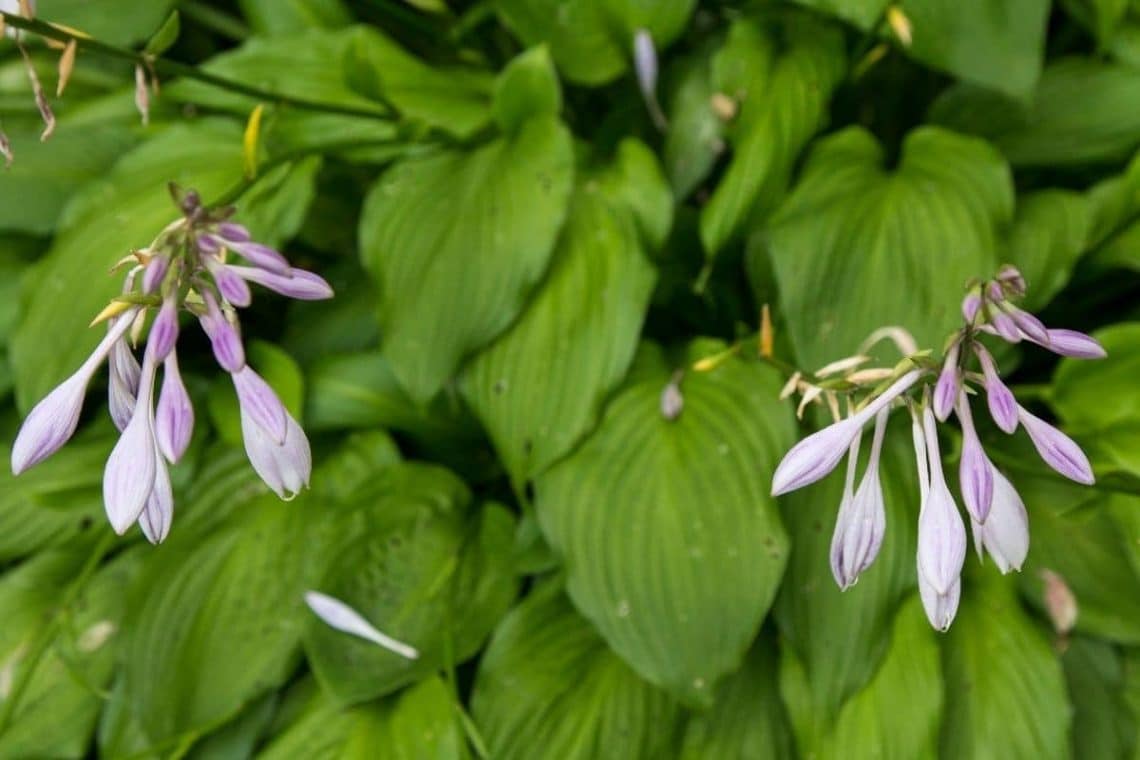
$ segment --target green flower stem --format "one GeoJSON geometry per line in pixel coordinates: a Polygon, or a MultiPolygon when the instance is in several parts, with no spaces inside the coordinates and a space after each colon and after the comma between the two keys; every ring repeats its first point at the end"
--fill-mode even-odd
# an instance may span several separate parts
{"type": "Polygon", "coordinates": [[[380,109],[363,108],[286,95],[200,70],[198,67],[108,44],[88,36],[36,19],[28,19],[14,13],[0,12],[6,25],[33,33],[45,38],[65,43],[76,41],[78,49],[146,66],[158,74],[195,80],[229,91],[268,102],[291,106],[304,110],[392,121],[401,118],[398,111],[391,103],[383,103],[380,109]]]}
{"type": "Polygon", "coordinates": [[[0,712],[0,738],[7,731],[23,694],[26,690],[35,674],[40,662],[49,649],[61,627],[65,618],[106,555],[114,544],[117,537],[113,532],[106,531],[86,560],[77,577],[68,587],[59,603],[34,640],[19,675],[0,712]]]}

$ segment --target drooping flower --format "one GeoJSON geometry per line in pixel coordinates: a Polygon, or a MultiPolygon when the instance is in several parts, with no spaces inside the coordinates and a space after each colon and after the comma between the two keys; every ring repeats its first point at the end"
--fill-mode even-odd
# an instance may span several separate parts
{"type": "Polygon", "coordinates": [[[963,435],[962,449],[960,458],[959,477],[962,496],[966,507],[972,519],[979,523],[984,523],[990,511],[994,492],[993,467],[982,446],[973,423],[968,396],[964,390],[960,393],[956,409],[956,413],[960,422],[963,435]]]}
{"type": "Polygon", "coordinates": [[[831,562],[833,575],[842,591],[856,583],[860,574],[872,564],[880,549],[885,531],[886,518],[882,487],[879,476],[879,467],[882,445],[890,410],[885,407],[877,413],[868,465],[858,488],[852,497],[851,492],[855,463],[858,457],[858,436],[852,445],[843,497],[831,546],[831,562]]]}
{"type": "Polygon", "coordinates": [[[993,467],[992,476],[994,487],[992,508],[984,524],[974,523],[975,541],[980,552],[982,547],[988,552],[1004,575],[1012,570],[1020,570],[1027,554],[1029,545],[1028,516],[1022,499],[1010,481],[997,469],[993,467]]]}
{"type": "Polygon", "coordinates": [[[179,462],[190,444],[195,419],[192,403],[181,377],[176,354],[172,352],[164,361],[164,375],[157,406],[155,428],[157,443],[162,454],[171,464],[179,462]]]}
{"type": "Polygon", "coordinates": [[[936,418],[940,421],[945,421],[954,407],[961,384],[961,371],[958,363],[961,343],[956,341],[949,350],[944,360],[943,367],[936,384],[933,396],[933,410],[936,418]]]}
{"type": "Polygon", "coordinates": [[[311,473],[311,453],[308,441],[303,431],[293,417],[286,412],[286,433],[280,444],[273,439],[251,416],[245,407],[241,407],[240,416],[244,445],[251,464],[264,482],[281,498],[287,500],[294,498],[302,489],[308,486],[311,473]]]}
{"type": "Polygon", "coordinates": [[[1105,358],[1106,352],[1102,345],[1095,339],[1090,336],[1080,332],[1066,329],[1047,329],[1049,339],[1047,343],[1038,343],[1058,355],[1081,359],[1098,359],[1105,358]]]}
{"type": "Polygon", "coordinates": [[[927,494],[919,511],[917,563],[921,596],[929,620],[936,629],[944,631],[948,628],[956,613],[960,588],[960,575],[966,552],[966,540],[965,527],[948,488],[943,474],[935,420],[931,408],[923,409],[923,428],[930,479],[927,494]]]}
{"type": "Polygon", "coordinates": [[[319,618],[332,628],[367,640],[408,659],[417,659],[420,653],[413,647],[379,631],[357,611],[339,599],[316,591],[307,591],[304,595],[305,602],[319,618]]]}
{"type": "Polygon", "coordinates": [[[139,389],[135,407],[131,419],[109,456],[104,472],[103,489],[105,511],[112,528],[121,535],[139,518],[154,487],[157,463],[156,459],[157,443],[154,436],[154,423],[151,399],[156,369],[156,352],[148,345],[142,365],[139,389]]]}
{"type": "Polygon", "coordinates": [[[1054,470],[1070,479],[1083,484],[1092,485],[1095,481],[1089,461],[1079,446],[1070,438],[1059,430],[1027,411],[1024,407],[1017,406],[1019,418],[1040,456],[1054,470]]]}
{"type": "Polygon", "coordinates": [[[1016,430],[1018,423],[1017,403],[1012,393],[999,377],[993,358],[986,348],[979,343],[974,343],[974,350],[982,367],[988,408],[996,425],[1005,432],[1011,434],[1016,430]]]}

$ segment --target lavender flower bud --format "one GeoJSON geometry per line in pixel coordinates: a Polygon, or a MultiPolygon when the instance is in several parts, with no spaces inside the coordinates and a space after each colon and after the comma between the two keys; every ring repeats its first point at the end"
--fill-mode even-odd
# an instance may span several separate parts
{"type": "Polygon", "coordinates": [[[1028,552],[1029,538],[1027,513],[1021,498],[1012,484],[1001,472],[994,468],[991,473],[994,485],[993,505],[988,518],[983,525],[977,526],[980,539],[986,550],[993,558],[1000,571],[1005,574],[1012,570],[1020,570],[1028,552]]]}
{"type": "Polygon", "coordinates": [[[291,273],[288,261],[279,252],[262,244],[254,242],[246,242],[240,243],[230,241],[228,247],[254,265],[280,275],[287,276],[291,273]]]}
{"type": "Polygon", "coordinates": [[[321,300],[333,297],[334,293],[330,285],[320,276],[308,271],[292,267],[289,275],[279,275],[264,269],[227,264],[226,269],[244,279],[261,285],[285,296],[299,300],[321,300]]]}
{"type": "Polygon", "coordinates": [[[133,413],[140,376],[140,366],[124,337],[113,343],[108,359],[109,379],[108,389],[109,409],[113,422],[120,433],[124,430],[133,413]]]}
{"type": "Polygon", "coordinates": [[[227,242],[238,243],[243,243],[251,240],[251,236],[247,228],[242,225],[231,222],[223,222],[218,227],[218,235],[227,242]]]}
{"type": "Polygon", "coordinates": [[[142,289],[145,294],[149,294],[156,293],[161,285],[169,268],[169,258],[165,256],[157,255],[151,258],[144,269],[142,281],[142,289]]]}
{"type": "Polygon", "coordinates": [[[253,420],[245,407],[241,407],[240,418],[246,452],[251,464],[262,479],[280,498],[288,500],[296,496],[303,487],[307,487],[311,473],[311,454],[307,438],[295,420],[286,411],[286,432],[283,443],[279,444],[270,437],[262,427],[253,420]]]}
{"type": "Polygon", "coordinates": [[[246,307],[250,305],[252,298],[250,290],[245,281],[228,267],[214,262],[210,267],[210,271],[221,295],[231,304],[238,307],[246,307]]]}
{"type": "Polygon", "coordinates": [[[155,422],[155,435],[160,452],[170,463],[177,463],[183,456],[189,445],[192,435],[195,418],[190,397],[181,378],[176,353],[172,352],[164,361],[164,375],[157,406],[155,422]]]}
{"type": "Polygon", "coordinates": [[[970,291],[964,298],[961,305],[962,314],[965,321],[972,324],[975,320],[982,304],[982,300],[980,294],[975,291],[970,291]]]}
{"type": "Polygon", "coordinates": [[[999,377],[993,358],[988,351],[980,344],[975,343],[974,349],[983,369],[984,383],[989,411],[996,425],[1006,433],[1011,434],[1016,430],[1018,423],[1018,405],[1012,393],[999,377]]]}
{"type": "Polygon", "coordinates": [[[203,234],[196,237],[196,246],[201,254],[205,256],[217,256],[224,245],[224,241],[213,235],[209,234],[203,234]]]}
{"type": "Polygon", "coordinates": [[[1032,341],[1047,347],[1050,339],[1049,331],[1037,317],[1029,313],[1011,306],[1009,312],[1011,318],[1022,335],[1032,341]]]}
{"type": "Polygon", "coordinates": [[[991,311],[990,316],[990,321],[999,336],[1011,343],[1017,343],[1021,341],[1022,337],[1021,333],[1012,317],[1004,312],[996,309],[991,311]]]}
{"type": "Polygon", "coordinates": [[[384,634],[375,628],[358,612],[340,600],[316,591],[307,591],[304,596],[307,605],[321,620],[334,629],[365,639],[408,659],[416,659],[419,655],[416,649],[384,634]]]}
{"type": "Polygon", "coordinates": [[[219,308],[212,295],[207,292],[202,294],[207,307],[207,313],[200,317],[200,323],[211,342],[213,352],[218,363],[222,368],[231,373],[239,371],[245,364],[244,348],[237,330],[226,318],[219,308]]]}
{"type": "Polygon", "coordinates": [[[935,420],[931,411],[928,407],[924,412],[924,430],[930,474],[930,490],[920,511],[918,531],[918,561],[919,571],[939,596],[947,596],[958,579],[964,562],[967,542],[964,524],[946,484],[942,469],[935,420]]]}
{"type": "Polygon", "coordinates": [[[956,412],[962,427],[963,441],[959,471],[961,491],[966,508],[972,518],[979,523],[985,523],[991,508],[994,487],[992,474],[993,466],[985,453],[975,429],[970,410],[968,395],[963,390],[959,395],[956,412]]]}
{"type": "Polygon", "coordinates": [[[944,422],[948,417],[958,396],[961,382],[960,371],[958,364],[961,343],[956,342],[947,353],[940,375],[936,384],[933,396],[933,410],[937,419],[944,422]]]}
{"type": "Polygon", "coordinates": [[[1018,406],[1017,411],[1021,422],[1042,459],[1054,470],[1070,479],[1083,484],[1092,485],[1095,481],[1089,461],[1084,453],[1074,441],[1059,430],[1032,414],[1022,407],[1018,406]]]}
{"type": "Polygon", "coordinates": [[[157,362],[162,362],[172,352],[177,341],[179,330],[177,306],[173,297],[165,300],[151,327],[148,337],[148,351],[153,350],[157,362]]]}
{"type": "Polygon", "coordinates": [[[1104,358],[1108,355],[1102,345],[1092,337],[1080,332],[1066,329],[1048,329],[1049,341],[1045,343],[1033,340],[1040,345],[1061,356],[1083,359],[1099,359],[1104,358]]]}
{"type": "Polygon", "coordinates": [[[1013,293],[1019,296],[1023,296],[1027,289],[1026,281],[1018,269],[1011,265],[1004,265],[998,272],[997,278],[1005,287],[1010,289],[1013,293]]]}
{"type": "Polygon", "coordinates": [[[138,309],[131,308],[121,315],[92,353],[76,372],[52,391],[35,406],[24,421],[11,450],[11,465],[13,474],[17,475],[48,457],[65,444],[75,432],[87,387],[94,372],[129,327],[138,309]]]}
{"type": "Polygon", "coordinates": [[[255,372],[247,364],[240,371],[231,374],[242,413],[246,414],[278,445],[284,444],[287,428],[286,418],[287,413],[282,403],[271,387],[255,372]]]}
{"type": "Polygon", "coordinates": [[[156,364],[155,352],[148,346],[142,365],[139,392],[131,419],[114,448],[106,463],[103,482],[104,505],[109,521],[116,533],[122,535],[138,520],[154,488],[157,466],[151,402],[156,364]]]}
{"type": "Polygon", "coordinates": [[[641,93],[651,117],[658,128],[664,130],[667,126],[667,121],[661,109],[657,96],[658,64],[658,58],[651,33],[645,29],[638,29],[635,33],[633,46],[635,71],[641,93]]]}
{"type": "Polygon", "coordinates": [[[144,535],[151,544],[161,544],[168,535],[172,523],[174,507],[173,493],[168,470],[161,457],[156,452],[156,469],[154,486],[143,511],[139,517],[138,523],[144,535]]]}
{"type": "Polygon", "coordinates": [[[959,605],[961,592],[961,583],[960,578],[955,580],[945,593],[939,593],[934,587],[923,575],[920,567],[918,571],[918,585],[923,606],[929,621],[936,630],[943,632],[948,630],[954,619],[959,605]]]}
{"type": "Polygon", "coordinates": [[[860,574],[870,566],[879,552],[885,530],[885,509],[878,469],[889,409],[884,407],[876,416],[872,447],[866,471],[854,497],[849,497],[855,462],[859,456],[856,443],[850,453],[846,487],[831,547],[831,564],[834,577],[841,590],[845,590],[856,583],[860,574]]]}
{"type": "Polygon", "coordinates": [[[798,442],[784,457],[778,466],[773,477],[772,495],[777,496],[797,489],[815,482],[829,474],[843,457],[855,436],[859,433],[867,421],[913,385],[921,375],[921,371],[915,370],[902,376],[877,398],[856,414],[822,429],[798,442]]]}

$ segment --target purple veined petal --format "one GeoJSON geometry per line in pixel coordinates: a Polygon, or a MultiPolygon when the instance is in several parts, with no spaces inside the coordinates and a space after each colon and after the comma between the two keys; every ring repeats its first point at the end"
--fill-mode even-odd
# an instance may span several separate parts
{"type": "Polygon", "coordinates": [[[129,328],[137,309],[133,307],[122,314],[82,365],[68,378],[37,403],[22,423],[11,451],[11,465],[13,474],[18,475],[53,454],[67,442],[76,430],[87,387],[94,372],[107,356],[114,345],[129,328]]]}
{"type": "Polygon", "coordinates": [[[861,482],[849,504],[849,518],[843,525],[842,536],[837,526],[832,546],[832,568],[842,591],[856,583],[860,574],[872,564],[881,547],[886,521],[883,495],[879,474],[879,463],[883,439],[890,410],[884,407],[876,417],[874,434],[868,465],[861,482]]]}
{"type": "Polygon", "coordinates": [[[197,236],[195,243],[198,250],[202,255],[209,257],[214,257],[218,255],[222,249],[227,245],[225,241],[214,235],[207,233],[197,236]]]}
{"type": "Polygon", "coordinates": [[[1076,331],[1064,329],[1048,329],[1049,340],[1047,344],[1036,341],[1045,348],[1059,355],[1073,358],[1086,359],[1098,359],[1105,358],[1107,354],[1104,348],[1097,340],[1086,334],[1076,331]]]}
{"type": "Polygon", "coordinates": [[[139,526],[147,540],[153,544],[160,544],[167,538],[172,523],[174,507],[173,493],[168,470],[160,455],[156,452],[156,469],[153,489],[138,520],[139,526]]]}
{"type": "Polygon", "coordinates": [[[923,373],[919,369],[903,375],[869,404],[856,414],[822,429],[798,442],[782,459],[773,476],[772,495],[777,496],[797,489],[815,482],[829,474],[843,457],[853,439],[870,419],[913,385],[923,373]]]}
{"type": "Polygon", "coordinates": [[[138,362],[125,338],[121,338],[113,344],[108,357],[108,366],[109,374],[108,393],[109,411],[116,428],[122,433],[133,414],[141,370],[138,362]]]}
{"type": "Polygon", "coordinates": [[[311,473],[311,453],[307,438],[295,420],[286,411],[286,435],[283,443],[279,445],[257,424],[243,408],[240,414],[243,440],[250,463],[261,478],[280,498],[287,500],[294,498],[308,484],[311,473]]]}
{"type": "Polygon", "coordinates": [[[847,454],[847,464],[843,489],[830,548],[830,562],[833,576],[840,589],[844,590],[850,585],[844,573],[844,566],[842,553],[845,537],[849,530],[852,517],[852,502],[854,498],[854,480],[862,437],[861,430],[850,443],[847,454]]]}
{"type": "Polygon", "coordinates": [[[1089,461],[1083,451],[1072,439],[1056,428],[1032,414],[1022,407],[1018,406],[1018,414],[1021,422],[1042,459],[1054,470],[1070,479],[1083,484],[1092,485],[1095,480],[1089,461]]]}
{"type": "Polygon", "coordinates": [[[229,267],[214,262],[208,266],[220,294],[230,303],[235,306],[244,308],[250,305],[252,298],[251,292],[245,280],[232,271],[229,267]]]}
{"type": "Polygon", "coordinates": [[[272,248],[256,242],[229,242],[228,248],[255,266],[283,276],[289,276],[291,269],[289,263],[282,254],[272,248]]]}
{"type": "Polygon", "coordinates": [[[177,463],[187,450],[192,436],[195,417],[191,400],[180,375],[176,353],[172,352],[164,361],[164,375],[157,406],[155,421],[155,435],[160,452],[171,463],[177,463]]]}
{"type": "Polygon", "coordinates": [[[300,300],[322,300],[334,297],[334,292],[329,283],[318,275],[303,269],[293,268],[290,275],[281,275],[262,269],[227,264],[226,268],[243,279],[260,285],[288,297],[300,300]]]}
{"type": "Polygon", "coordinates": [[[964,297],[961,306],[962,315],[965,321],[972,324],[975,320],[982,304],[982,300],[980,294],[973,290],[964,297]]]}
{"type": "Polygon", "coordinates": [[[994,487],[992,472],[994,467],[985,453],[975,429],[971,414],[968,395],[963,390],[959,395],[956,412],[962,427],[963,439],[959,470],[959,480],[964,503],[972,519],[979,523],[985,523],[990,512],[993,497],[994,487]]]}
{"type": "Polygon", "coordinates": [[[222,238],[225,242],[239,243],[250,242],[251,236],[247,228],[240,224],[232,222],[224,222],[218,225],[218,236],[222,238]]]}
{"type": "Polygon", "coordinates": [[[1009,313],[1017,328],[1023,336],[1036,343],[1048,346],[1050,339],[1049,329],[1035,316],[1022,310],[1012,307],[1009,313]]]}
{"type": "Polygon", "coordinates": [[[996,331],[998,335],[1008,342],[1013,343],[1019,343],[1022,339],[1022,335],[1016,323],[1011,316],[997,309],[992,309],[990,315],[990,322],[996,331]]]}
{"type": "Polygon", "coordinates": [[[948,417],[958,396],[961,383],[961,373],[958,363],[961,343],[956,342],[947,353],[946,357],[933,394],[933,410],[936,418],[943,423],[948,417]]]}
{"type": "Polygon", "coordinates": [[[158,291],[169,268],[169,258],[161,255],[157,255],[152,257],[145,267],[142,280],[142,289],[145,294],[152,294],[158,291]]]}
{"type": "Polygon", "coordinates": [[[991,416],[998,427],[1008,434],[1012,434],[1016,430],[1018,423],[1018,405],[1012,393],[999,377],[993,358],[989,353],[980,343],[974,343],[974,349],[983,369],[984,383],[987,399],[987,403],[991,416]]]}
{"type": "Polygon", "coordinates": [[[286,421],[287,413],[280,399],[269,385],[247,364],[238,372],[231,374],[240,406],[244,414],[248,414],[252,421],[261,427],[278,446],[284,443],[287,428],[286,421]]]}
{"type": "Polygon", "coordinates": [[[177,341],[179,331],[178,312],[175,300],[171,298],[165,300],[153,322],[148,337],[148,350],[154,350],[156,362],[162,362],[173,350],[177,341]]]}
{"type": "Polygon", "coordinates": [[[926,501],[920,511],[918,530],[918,559],[920,570],[939,595],[945,595],[959,578],[965,558],[967,540],[965,532],[965,527],[948,488],[942,471],[935,419],[931,410],[927,407],[924,411],[923,423],[930,473],[930,489],[926,501]]]}
{"type": "Polygon", "coordinates": [[[987,287],[989,300],[995,305],[999,305],[1004,301],[1005,295],[1004,289],[1001,282],[995,281],[989,282],[987,287]]]}
{"type": "Polygon", "coordinates": [[[151,402],[156,365],[154,352],[148,349],[144,355],[138,396],[131,420],[116,444],[106,464],[103,481],[104,506],[109,521],[116,533],[122,535],[138,520],[154,487],[157,466],[151,402]]]}
{"type": "Polygon", "coordinates": [[[304,594],[305,602],[319,618],[332,628],[367,640],[408,659],[416,659],[419,655],[418,651],[409,645],[392,638],[378,630],[357,611],[339,599],[316,591],[309,591],[304,594]]]}
{"type": "Polygon", "coordinates": [[[215,358],[220,366],[228,372],[238,372],[245,364],[245,355],[240,336],[234,326],[229,322],[221,311],[213,296],[208,291],[202,294],[207,307],[207,313],[199,318],[200,322],[210,341],[215,358]]]}
{"type": "Polygon", "coordinates": [[[984,525],[980,526],[981,540],[986,550],[990,554],[1001,573],[1005,574],[1013,570],[1020,571],[1028,552],[1029,542],[1028,515],[1023,502],[1013,485],[1001,472],[994,468],[992,474],[994,485],[994,499],[990,514],[984,525]]]}
{"type": "Polygon", "coordinates": [[[953,622],[960,602],[961,586],[960,579],[956,579],[953,583],[944,593],[940,593],[924,576],[921,565],[918,569],[918,585],[923,606],[929,621],[934,628],[941,632],[946,632],[953,622]]]}

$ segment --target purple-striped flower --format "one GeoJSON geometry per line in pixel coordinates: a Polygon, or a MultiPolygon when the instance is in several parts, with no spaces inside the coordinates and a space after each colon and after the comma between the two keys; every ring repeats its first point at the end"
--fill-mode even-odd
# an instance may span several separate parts
{"type": "Polygon", "coordinates": [[[1098,359],[1105,358],[1106,352],[1102,345],[1095,339],[1090,336],[1080,332],[1066,329],[1048,329],[1048,343],[1036,341],[1041,346],[1059,355],[1069,357],[1081,359],[1098,359]]]}
{"type": "Polygon", "coordinates": [[[960,342],[955,342],[948,351],[933,394],[933,411],[937,419],[944,422],[953,408],[958,395],[961,384],[961,372],[959,366],[960,342]]]}
{"type": "Polygon", "coordinates": [[[994,467],[985,453],[973,423],[968,396],[965,391],[961,391],[955,410],[962,428],[963,439],[959,471],[961,492],[966,508],[973,520],[983,524],[986,520],[991,508],[994,487],[992,472],[994,467]]]}
{"type": "Polygon", "coordinates": [[[945,481],[942,468],[935,421],[932,411],[928,407],[923,410],[923,428],[927,460],[929,467],[929,481],[919,515],[917,560],[920,590],[927,615],[932,625],[939,630],[947,630],[956,613],[958,597],[960,593],[960,575],[966,552],[966,540],[965,527],[945,481]]]}
{"type": "Polygon", "coordinates": [[[139,518],[154,487],[157,462],[151,399],[156,369],[156,353],[149,344],[143,360],[138,395],[131,419],[112,451],[104,469],[103,488],[105,512],[114,530],[121,535],[139,518]]]}
{"type": "Polygon", "coordinates": [[[155,433],[158,446],[163,456],[172,464],[179,462],[190,444],[195,419],[192,403],[181,377],[176,354],[172,352],[164,362],[164,375],[156,411],[155,433]]]}
{"type": "Polygon", "coordinates": [[[885,531],[886,515],[882,488],[879,476],[879,465],[883,440],[890,411],[888,407],[883,407],[876,416],[871,450],[866,471],[855,494],[851,494],[855,465],[858,458],[858,435],[850,452],[843,499],[838,515],[830,552],[832,572],[841,590],[845,590],[856,583],[860,574],[872,564],[880,549],[885,531]]]}
{"type": "Polygon", "coordinates": [[[1079,446],[1070,438],[1059,430],[1027,411],[1024,407],[1018,406],[1019,418],[1040,456],[1054,470],[1070,479],[1083,484],[1092,485],[1095,481],[1089,461],[1079,446]]]}
{"type": "Polygon", "coordinates": [[[1005,574],[1013,570],[1020,570],[1027,554],[1029,545],[1028,516],[1023,502],[1013,485],[1001,472],[994,468],[991,476],[994,484],[992,509],[984,524],[973,522],[975,546],[980,556],[983,549],[991,556],[1001,572],[1005,574]]]}
{"type": "Polygon", "coordinates": [[[988,407],[992,418],[997,426],[1005,432],[1011,434],[1016,430],[1018,423],[1017,403],[1011,391],[1000,379],[993,359],[989,352],[979,343],[974,343],[974,349],[982,367],[988,407]]]}

